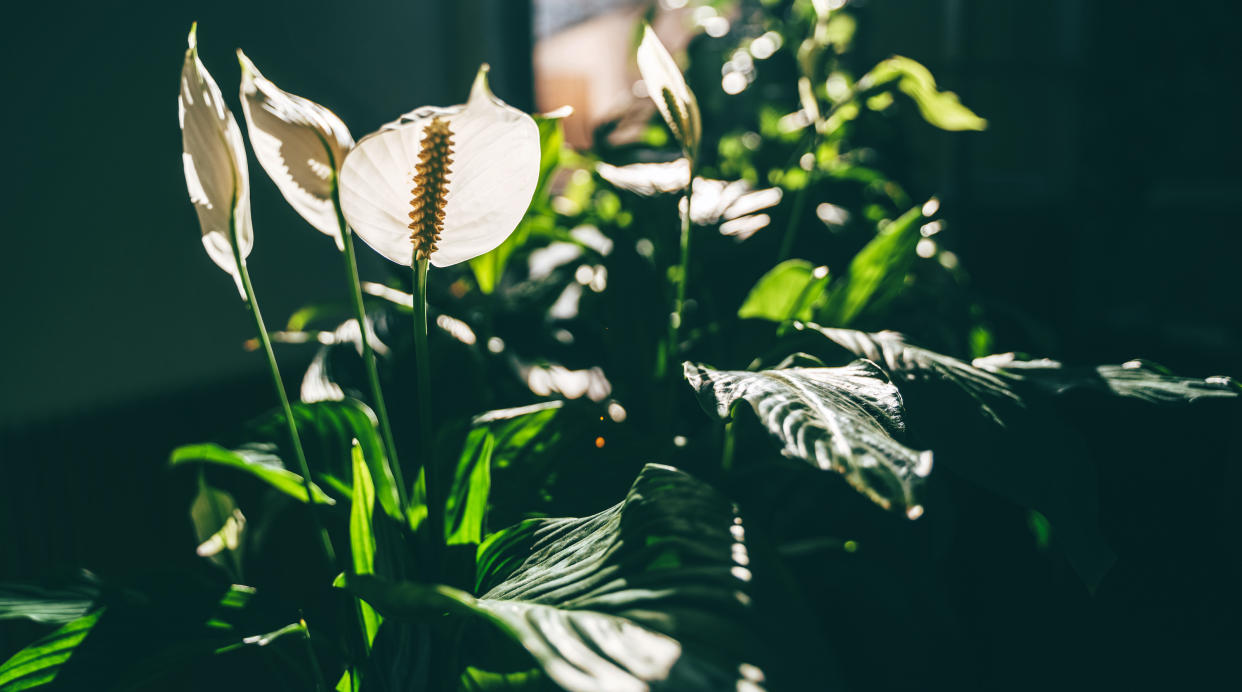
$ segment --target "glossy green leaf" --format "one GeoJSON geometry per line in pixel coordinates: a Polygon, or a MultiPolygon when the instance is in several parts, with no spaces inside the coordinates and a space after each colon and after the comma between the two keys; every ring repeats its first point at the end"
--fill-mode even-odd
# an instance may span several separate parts
{"type": "Polygon", "coordinates": [[[1202,399],[1223,398],[1237,398],[1242,391],[1242,385],[1229,376],[1215,376],[1204,378],[1181,377],[1150,361],[1135,359],[1119,365],[1103,365],[1090,368],[1071,368],[1051,359],[1019,360],[1011,352],[975,359],[974,367],[1010,381],[1029,385],[1050,394],[1059,395],[1078,390],[1091,390],[1154,404],[1190,404],[1202,399]]]}
{"type": "Polygon", "coordinates": [[[486,427],[472,429],[468,435],[456,467],[452,487],[446,501],[446,517],[445,521],[446,539],[450,545],[477,544],[482,541],[490,492],[492,455],[495,445],[495,438],[486,427]]]}
{"type": "MultiPolygon", "coordinates": [[[[270,446],[263,449],[253,448],[227,449],[219,445],[208,443],[181,446],[173,451],[170,460],[172,466],[187,464],[212,464],[240,470],[247,473],[275,489],[303,502],[308,502],[306,487],[301,476],[286,469],[279,457],[273,454],[270,446]]],[[[312,483],[311,489],[315,502],[319,504],[335,504],[335,500],[328,496],[319,486],[312,483]]]]}
{"type": "Polygon", "coordinates": [[[817,319],[823,323],[846,327],[865,310],[882,310],[884,306],[904,289],[907,274],[917,256],[915,250],[920,236],[920,222],[924,219],[920,207],[914,207],[883,227],[872,240],[854,256],[845,275],[834,282],[830,288],[826,303],[817,313],[817,319]]]}
{"type": "MultiPolygon", "coordinates": [[[[732,503],[686,473],[664,466],[646,465],[623,503],[587,518],[530,520],[494,535],[479,551],[478,598],[443,586],[388,582],[371,577],[353,577],[350,587],[388,616],[417,621],[451,615],[471,626],[501,632],[520,645],[538,667],[561,688],[578,692],[605,690],[763,690],[764,675],[754,658],[760,647],[755,634],[751,579],[745,531],[732,503]]],[[[489,661],[497,652],[484,648],[465,651],[467,665],[490,672],[489,661]]],[[[539,681],[537,676],[505,676],[508,685],[539,681]]]]}
{"type": "Polygon", "coordinates": [[[806,260],[792,259],[782,262],[762,276],[751,290],[737,313],[740,318],[754,318],[770,320],[778,323],[793,319],[810,319],[813,307],[821,298],[828,283],[828,271],[826,267],[816,267],[806,260]]]}
{"type": "Polygon", "coordinates": [[[950,131],[971,130],[981,131],[987,128],[987,122],[961,103],[954,92],[939,91],[932,73],[917,61],[901,56],[894,56],[879,63],[860,80],[860,86],[867,89],[895,82],[898,89],[914,101],[923,117],[928,123],[941,129],[950,131]]]}
{"type": "Polygon", "coordinates": [[[89,635],[104,611],[100,609],[72,621],[20,651],[0,666],[0,692],[14,692],[46,686],[54,681],[62,666],[68,662],[75,650],[89,635]]]}
{"type": "MultiPolygon", "coordinates": [[[[353,471],[352,496],[349,526],[351,556],[353,572],[357,574],[373,574],[375,570],[376,539],[373,530],[373,516],[375,500],[374,488],[368,467],[359,444],[355,443],[351,452],[353,471]]],[[[365,603],[360,603],[359,607],[365,636],[368,644],[373,641],[381,620],[372,607],[365,603]]]]}
{"type": "MultiPolygon", "coordinates": [[[[293,404],[292,408],[309,466],[316,478],[334,487],[349,487],[352,476],[352,449],[354,440],[358,440],[374,484],[376,498],[390,517],[401,518],[396,485],[379,431],[377,418],[370,408],[356,399],[347,398],[343,400],[293,404]]],[[[250,424],[249,429],[252,437],[279,445],[281,458],[292,458],[286,450],[288,445],[287,428],[281,411],[273,411],[250,424]]]]}
{"type": "Polygon", "coordinates": [[[914,519],[924,512],[917,495],[923,479],[930,473],[933,458],[930,451],[915,451],[897,440],[905,433],[905,413],[901,395],[885,373],[874,362],[860,359],[844,367],[784,367],[760,371],[720,371],[701,365],[685,362],[685,376],[705,411],[727,421],[731,417],[734,406],[742,402],[749,404],[768,431],[780,441],[784,456],[842,474],[849,484],[885,509],[901,509],[914,519]]]}
{"type": "MultiPolygon", "coordinates": [[[[485,294],[491,294],[498,284],[513,252],[525,242],[535,225],[536,219],[529,214],[505,241],[489,252],[468,261],[480,290],[485,294]]],[[[534,196],[535,204],[541,204],[546,198],[547,182],[559,164],[564,140],[564,132],[561,115],[546,116],[535,115],[534,119],[538,128],[540,140],[540,172],[534,196]]]]}
{"type": "Polygon", "coordinates": [[[83,569],[72,583],[60,585],[37,584],[10,582],[0,584],[0,620],[21,619],[47,624],[63,624],[81,617],[87,613],[99,597],[100,591],[97,578],[83,569]]]}

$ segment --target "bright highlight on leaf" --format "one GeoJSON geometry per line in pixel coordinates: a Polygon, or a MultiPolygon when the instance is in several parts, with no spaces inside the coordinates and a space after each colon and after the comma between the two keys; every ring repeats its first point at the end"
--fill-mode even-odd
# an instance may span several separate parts
{"type": "Polygon", "coordinates": [[[540,175],[540,136],[534,119],[497,99],[488,88],[486,64],[480,70],[466,104],[447,108],[423,107],[410,112],[361,140],[345,159],[340,175],[340,199],[344,216],[360,237],[379,253],[398,264],[414,266],[416,245],[411,233],[421,240],[427,228],[411,229],[414,213],[420,213],[422,202],[431,201],[437,213],[431,217],[438,223],[432,243],[417,242],[428,250],[431,264],[443,268],[481,255],[498,246],[513,232],[529,206],[540,175]],[[437,122],[451,133],[451,157],[447,151],[431,151],[427,144],[440,146],[439,136],[428,140],[428,129],[437,122]],[[442,190],[429,190],[430,182],[444,185],[442,190]],[[435,192],[426,199],[419,192],[435,192]],[[422,185],[415,179],[424,176],[422,185]]]}
{"type": "Polygon", "coordinates": [[[987,126],[987,121],[962,104],[955,93],[939,90],[931,72],[920,63],[902,56],[894,56],[878,64],[858,82],[861,88],[872,88],[895,80],[899,90],[914,100],[926,122],[941,129],[953,131],[970,130],[983,131],[987,126]]]}
{"type": "Polygon", "coordinates": [[[253,231],[251,218],[248,175],[242,135],[234,117],[224,103],[220,90],[200,60],[197,52],[196,25],[190,31],[181,77],[178,105],[183,145],[183,163],[188,192],[199,219],[204,245],[211,259],[234,278],[244,300],[245,294],[233,251],[233,244],[237,243],[238,253],[243,259],[249,255],[253,245],[253,231]]]}
{"type": "Polygon", "coordinates": [[[237,53],[242,73],[240,94],[250,142],[259,163],[275,183],[291,206],[309,223],[319,231],[334,238],[339,249],[343,248],[340,227],[333,201],[339,169],[354,143],[346,125],[333,112],[314,102],[284,91],[264,77],[240,49],[237,53]]]}
{"type": "Polygon", "coordinates": [[[689,88],[681,71],[650,25],[645,25],[642,39],[637,51],[637,64],[649,94],[664,119],[682,146],[688,157],[692,159],[696,157],[701,137],[701,118],[696,98],[689,88]]]}

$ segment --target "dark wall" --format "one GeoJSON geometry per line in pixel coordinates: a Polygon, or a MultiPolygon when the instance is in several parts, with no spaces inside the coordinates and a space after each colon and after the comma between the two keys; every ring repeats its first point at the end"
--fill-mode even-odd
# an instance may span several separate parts
{"type": "Polygon", "coordinates": [[[914,155],[909,175],[919,193],[941,193],[949,226],[948,239],[973,277],[1000,338],[997,348],[1025,350],[1081,362],[1122,361],[1141,355],[1188,374],[1242,373],[1242,306],[1237,287],[1238,261],[1242,254],[1242,135],[1242,96],[1235,77],[1242,68],[1242,43],[1236,36],[1242,13],[1238,3],[1075,0],[1028,2],[985,0],[872,0],[865,4],[861,39],[869,58],[902,53],[928,64],[944,88],[954,90],[991,125],[983,134],[942,133],[912,126],[907,145],[914,155]]]}

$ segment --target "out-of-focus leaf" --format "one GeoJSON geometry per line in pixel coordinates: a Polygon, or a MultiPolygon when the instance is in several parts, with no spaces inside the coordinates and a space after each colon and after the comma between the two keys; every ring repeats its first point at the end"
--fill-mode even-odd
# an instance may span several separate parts
{"type": "Polygon", "coordinates": [[[934,77],[926,67],[914,60],[901,56],[894,56],[879,63],[858,82],[863,89],[871,89],[895,81],[897,88],[915,102],[925,120],[930,124],[941,129],[950,131],[971,130],[981,131],[987,128],[987,122],[961,103],[955,93],[938,90],[934,77]]]}
{"type": "Polygon", "coordinates": [[[100,595],[97,577],[83,569],[78,577],[69,584],[54,586],[9,582],[0,584],[0,620],[21,619],[47,624],[63,624],[81,617],[87,613],[100,595]]]}
{"type": "Polygon", "coordinates": [[[847,274],[833,283],[829,290],[827,302],[816,316],[821,323],[847,327],[864,309],[880,310],[904,288],[906,276],[916,257],[915,248],[920,237],[919,228],[922,217],[921,207],[914,207],[887,225],[865,246],[851,260],[847,274]]]}
{"type": "Polygon", "coordinates": [[[974,359],[974,365],[978,368],[1006,379],[1027,384],[1051,394],[1058,395],[1077,390],[1093,390],[1155,404],[1183,404],[1209,398],[1237,398],[1242,390],[1242,385],[1229,376],[1217,376],[1198,378],[1176,376],[1160,365],[1141,359],[1132,360],[1120,365],[1103,365],[1092,368],[1067,368],[1057,361],[1045,359],[1027,361],[1019,360],[1011,352],[974,359]]]}
{"type": "MultiPolygon", "coordinates": [[[[478,598],[443,586],[387,582],[371,577],[352,577],[350,587],[388,616],[419,621],[448,614],[464,619],[472,628],[501,632],[517,643],[549,678],[563,689],[581,692],[604,690],[762,690],[765,678],[755,659],[761,644],[756,641],[750,568],[745,531],[732,503],[685,473],[667,466],[647,465],[623,502],[597,515],[579,519],[529,520],[497,534],[479,549],[478,598]]],[[[466,664],[486,672],[497,651],[481,648],[466,651],[466,664]]],[[[507,683],[524,682],[508,675],[507,683]]]]}
{"type": "MultiPolygon", "coordinates": [[[[350,515],[349,532],[353,572],[357,574],[373,574],[375,570],[376,541],[372,526],[375,498],[374,487],[360,444],[355,443],[352,448],[353,482],[352,486],[353,492],[350,515]]],[[[368,645],[373,641],[381,621],[374,609],[365,602],[359,605],[366,640],[368,645]]]]}
{"type": "MultiPolygon", "coordinates": [[[[514,250],[525,243],[536,223],[536,219],[529,213],[509,237],[497,247],[489,252],[468,261],[480,291],[488,295],[494,291],[514,250]]],[[[540,145],[540,169],[538,181],[534,195],[535,205],[541,204],[546,199],[548,182],[559,164],[564,140],[563,115],[553,115],[533,116],[539,131],[540,145]]]]}
{"type": "Polygon", "coordinates": [[[241,546],[246,519],[230,494],[200,482],[199,489],[191,505],[190,514],[198,542],[197,555],[209,558],[226,569],[230,569],[235,577],[241,577],[241,546]]]}
{"type": "Polygon", "coordinates": [[[0,666],[0,692],[14,692],[46,686],[52,683],[60,671],[61,667],[67,663],[77,647],[87,638],[105,610],[101,609],[72,621],[20,651],[0,666]]]}
{"type": "Polygon", "coordinates": [[[792,259],[782,262],[762,276],[751,290],[737,313],[740,318],[756,318],[770,320],[778,323],[793,319],[810,319],[813,307],[823,294],[828,282],[828,271],[826,267],[816,267],[806,260],[792,259]]]}
{"type": "MultiPolygon", "coordinates": [[[[286,469],[279,457],[272,453],[274,448],[269,446],[264,449],[252,448],[227,449],[219,445],[208,443],[181,446],[174,450],[170,459],[171,466],[202,463],[219,465],[244,471],[274,488],[302,502],[308,502],[307,494],[302,477],[286,469]]],[[[334,500],[312,482],[311,489],[316,504],[336,504],[334,500]]]]}
{"type": "Polygon", "coordinates": [[[722,419],[730,419],[734,405],[743,401],[750,405],[763,425],[781,442],[784,456],[842,474],[853,487],[884,508],[904,510],[909,517],[917,518],[924,510],[917,496],[921,481],[931,472],[932,452],[911,450],[895,438],[905,433],[905,413],[900,393],[883,370],[871,361],[860,359],[844,367],[785,367],[757,372],[718,370],[687,362],[684,373],[705,411],[722,419]]]}

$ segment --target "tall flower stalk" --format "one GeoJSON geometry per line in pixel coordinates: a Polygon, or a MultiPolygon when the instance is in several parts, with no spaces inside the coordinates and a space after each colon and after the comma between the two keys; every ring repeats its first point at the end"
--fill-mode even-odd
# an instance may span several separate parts
{"type": "Polygon", "coordinates": [[[363,240],[389,260],[411,268],[414,286],[413,321],[417,371],[417,420],[419,459],[424,474],[428,532],[435,547],[444,543],[445,488],[434,456],[428,330],[427,280],[430,266],[445,267],[477,257],[499,246],[514,230],[528,209],[539,178],[540,142],[534,119],[497,99],[489,89],[486,64],[479,71],[466,104],[450,107],[423,107],[410,112],[360,140],[341,165],[339,199],[343,216],[363,240]]]}
{"type": "Polygon", "coordinates": [[[313,482],[293,413],[247,269],[246,260],[253,245],[253,229],[250,210],[248,173],[240,129],[232,113],[225,105],[219,89],[197,55],[196,25],[191,28],[181,77],[179,115],[183,136],[183,161],[188,192],[199,219],[205,248],[213,261],[233,277],[253,319],[287,426],[295,458],[302,475],[308,504],[325,552],[331,562],[335,563],[335,550],[314,506],[313,482]]]}
{"type": "Polygon", "coordinates": [[[691,198],[701,136],[701,119],[697,101],[672,57],[649,25],[645,25],[643,37],[637,51],[637,64],[649,94],[661,115],[678,141],[689,164],[689,173],[682,208],[678,266],[673,276],[674,302],[669,318],[667,340],[663,356],[657,363],[657,377],[663,379],[665,375],[679,371],[676,367],[680,353],[680,332],[684,318],[685,299],[691,248],[691,198]]]}
{"type": "Polygon", "coordinates": [[[341,209],[339,191],[339,171],[345,157],[355,144],[343,121],[330,110],[314,102],[281,89],[263,75],[242,52],[237,51],[242,73],[240,93],[252,146],[260,163],[293,208],[312,226],[334,239],[343,259],[350,305],[359,325],[361,353],[373,408],[376,414],[403,511],[409,508],[408,494],[380,381],[376,356],[371,341],[355,254],[352,231],[341,209]]]}

